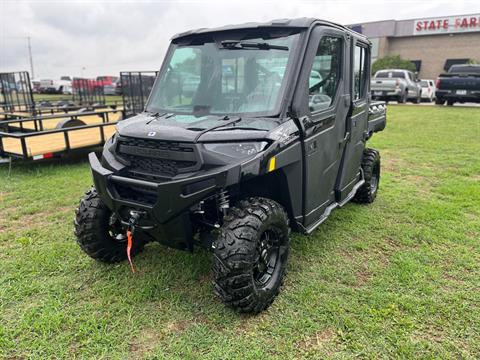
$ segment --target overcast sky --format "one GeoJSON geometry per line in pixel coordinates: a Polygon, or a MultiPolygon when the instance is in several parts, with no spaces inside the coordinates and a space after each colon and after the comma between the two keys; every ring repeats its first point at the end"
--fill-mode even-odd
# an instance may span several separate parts
{"type": "Polygon", "coordinates": [[[30,70],[28,59],[27,36],[31,38],[35,78],[58,77],[62,75],[79,76],[115,75],[122,71],[155,70],[160,67],[169,39],[173,34],[190,29],[290,17],[316,17],[344,24],[390,19],[403,19],[476,13],[480,13],[480,0],[433,1],[429,0],[379,1],[311,1],[281,0],[273,1],[251,0],[231,1],[139,1],[133,2],[111,1],[16,1],[0,0],[0,71],[11,71],[30,70]]]}

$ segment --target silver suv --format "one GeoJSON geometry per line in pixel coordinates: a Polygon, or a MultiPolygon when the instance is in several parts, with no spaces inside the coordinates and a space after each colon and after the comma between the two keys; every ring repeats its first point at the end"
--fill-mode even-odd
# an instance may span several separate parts
{"type": "Polygon", "coordinates": [[[385,70],[379,70],[371,81],[372,98],[386,101],[395,100],[400,103],[404,103],[409,100],[415,103],[420,103],[421,99],[421,89],[419,81],[414,73],[408,70],[396,69],[389,69],[385,70]]]}

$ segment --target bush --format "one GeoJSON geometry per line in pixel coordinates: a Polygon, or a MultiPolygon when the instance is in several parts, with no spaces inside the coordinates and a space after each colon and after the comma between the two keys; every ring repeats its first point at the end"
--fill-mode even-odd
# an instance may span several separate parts
{"type": "Polygon", "coordinates": [[[398,55],[388,56],[379,59],[375,61],[372,65],[372,72],[373,74],[380,70],[387,69],[402,69],[411,71],[416,73],[416,67],[411,61],[403,59],[398,55]]]}

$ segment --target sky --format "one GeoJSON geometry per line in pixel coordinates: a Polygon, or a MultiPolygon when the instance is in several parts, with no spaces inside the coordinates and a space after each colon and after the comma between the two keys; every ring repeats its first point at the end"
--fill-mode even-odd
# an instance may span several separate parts
{"type": "Polygon", "coordinates": [[[321,1],[283,0],[271,1],[253,0],[232,1],[228,0],[220,1],[195,0],[184,1],[20,1],[0,0],[0,72],[30,70],[27,37],[30,37],[35,78],[58,78],[63,75],[93,77],[100,75],[117,75],[121,71],[159,70],[171,35],[191,29],[257,21],[267,21],[280,18],[315,17],[343,24],[349,24],[390,19],[405,19],[480,13],[480,0],[433,1],[429,0],[379,1],[367,0],[321,1]]]}

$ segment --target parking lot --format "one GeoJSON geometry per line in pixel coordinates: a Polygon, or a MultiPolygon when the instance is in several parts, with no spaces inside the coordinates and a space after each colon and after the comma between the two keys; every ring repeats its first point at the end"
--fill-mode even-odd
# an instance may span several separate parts
{"type": "Polygon", "coordinates": [[[137,273],[132,275],[127,263],[110,266],[99,264],[81,253],[72,231],[72,221],[79,196],[91,183],[90,167],[83,157],[64,162],[50,162],[35,164],[14,163],[11,169],[7,166],[0,166],[0,259],[2,266],[0,277],[0,358],[222,358],[228,353],[230,359],[351,357],[376,358],[380,352],[386,357],[476,358],[480,352],[479,314],[480,262],[480,193],[478,189],[480,169],[480,119],[478,109],[462,106],[390,105],[388,109],[388,127],[373,138],[372,145],[381,151],[383,163],[381,189],[376,202],[368,206],[352,204],[335,211],[321,228],[309,236],[295,235],[292,241],[292,256],[282,294],[267,311],[256,317],[241,316],[223,307],[211,292],[211,259],[207,252],[187,253],[152,244],[136,259],[137,273]]]}

